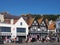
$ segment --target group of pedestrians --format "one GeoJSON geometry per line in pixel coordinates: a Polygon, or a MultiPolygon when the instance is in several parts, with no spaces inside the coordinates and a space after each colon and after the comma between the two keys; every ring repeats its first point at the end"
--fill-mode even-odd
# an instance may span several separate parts
{"type": "MultiPolygon", "coordinates": [[[[59,37],[49,36],[50,35],[45,36],[41,36],[38,34],[32,34],[28,35],[26,40],[24,41],[27,42],[34,42],[38,41],[43,42],[60,42],[60,41],[59,37]]],[[[21,37],[19,38],[17,37],[14,39],[9,38],[5,37],[4,39],[3,37],[3,42],[6,43],[22,43],[23,42],[23,38],[21,37]]]]}
{"type": "Polygon", "coordinates": [[[26,42],[33,42],[37,41],[44,42],[53,42],[51,41],[55,42],[59,42],[59,40],[60,42],[59,37],[51,37],[47,35],[48,36],[41,36],[37,34],[38,35],[28,35],[28,36],[26,40],[26,42]]]}

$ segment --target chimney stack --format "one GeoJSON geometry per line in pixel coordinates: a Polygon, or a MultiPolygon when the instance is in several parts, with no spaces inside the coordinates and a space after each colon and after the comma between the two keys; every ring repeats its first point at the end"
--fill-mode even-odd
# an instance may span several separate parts
{"type": "Polygon", "coordinates": [[[14,20],[15,19],[11,19],[11,24],[13,24],[14,20]]]}

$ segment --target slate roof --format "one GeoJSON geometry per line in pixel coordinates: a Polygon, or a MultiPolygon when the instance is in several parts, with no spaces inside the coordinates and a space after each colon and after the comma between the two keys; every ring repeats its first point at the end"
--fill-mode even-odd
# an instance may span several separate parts
{"type": "Polygon", "coordinates": [[[4,19],[17,19],[21,17],[13,15],[12,15],[6,12],[0,12],[0,14],[4,15],[4,19]]]}

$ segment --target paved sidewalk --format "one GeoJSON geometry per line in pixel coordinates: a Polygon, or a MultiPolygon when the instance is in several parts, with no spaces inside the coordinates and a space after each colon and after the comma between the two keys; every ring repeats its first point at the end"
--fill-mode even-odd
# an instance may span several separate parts
{"type": "Polygon", "coordinates": [[[60,45],[60,43],[56,42],[46,42],[48,43],[44,42],[45,43],[39,42],[33,42],[29,43],[21,43],[19,44],[13,43],[1,44],[0,45],[60,45]]]}

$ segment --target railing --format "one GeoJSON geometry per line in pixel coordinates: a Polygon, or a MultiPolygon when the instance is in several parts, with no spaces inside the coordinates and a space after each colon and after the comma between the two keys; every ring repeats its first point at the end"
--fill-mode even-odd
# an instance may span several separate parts
{"type": "Polygon", "coordinates": [[[17,36],[26,36],[26,33],[20,33],[22,32],[18,33],[17,32],[17,36]]]}
{"type": "Polygon", "coordinates": [[[3,36],[11,36],[11,32],[0,32],[0,35],[3,36]]]}
{"type": "Polygon", "coordinates": [[[29,33],[48,33],[48,31],[29,31],[29,33]]]}

